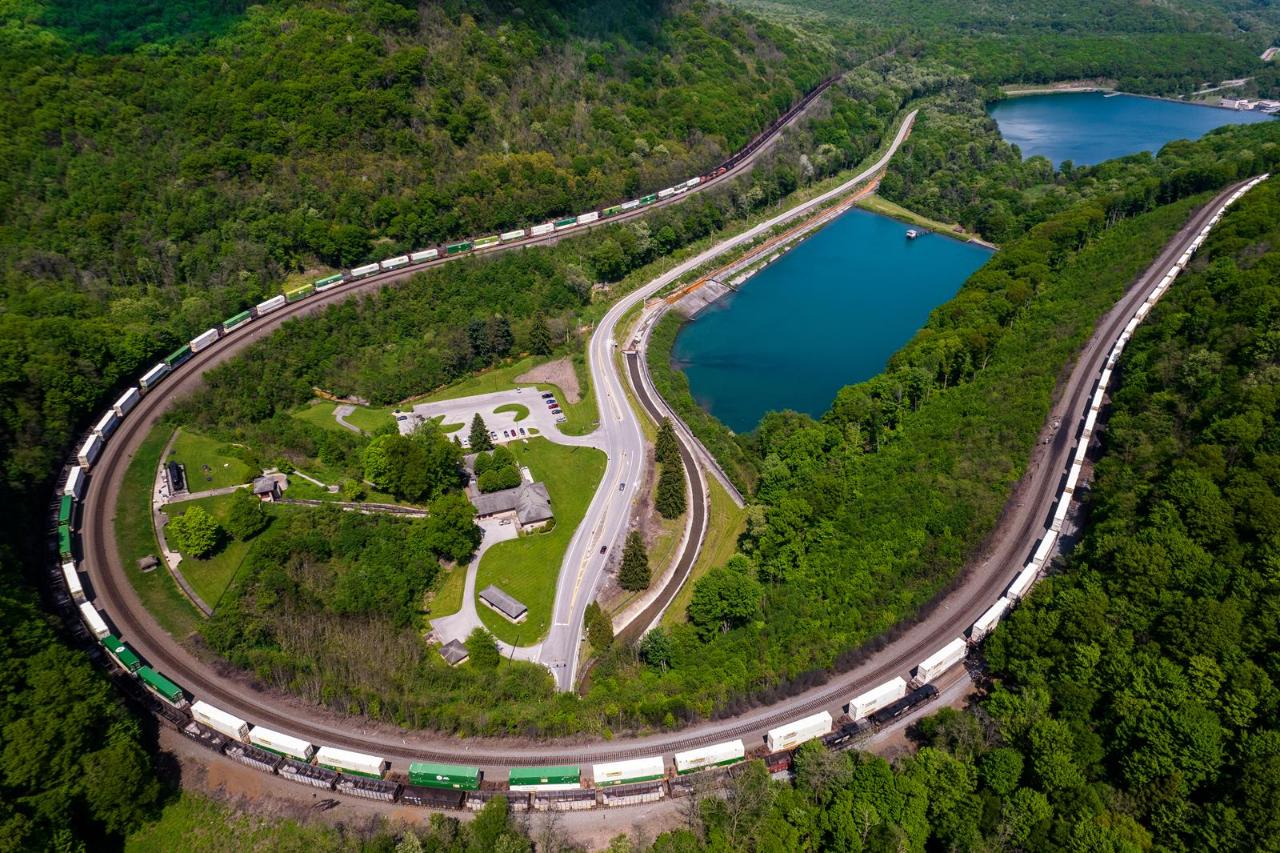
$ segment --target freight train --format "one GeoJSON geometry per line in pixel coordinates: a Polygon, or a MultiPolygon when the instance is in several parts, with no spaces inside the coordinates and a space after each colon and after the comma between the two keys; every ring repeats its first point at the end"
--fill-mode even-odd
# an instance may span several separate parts
{"type": "MultiPolygon", "coordinates": [[[[1031,559],[1017,573],[1001,597],[974,622],[965,636],[954,638],[914,667],[910,683],[900,675],[848,699],[848,715],[837,723],[825,710],[769,730],[762,744],[749,751],[740,739],[675,753],[669,766],[663,755],[592,765],[590,782],[578,766],[511,768],[505,781],[486,781],[477,768],[414,761],[399,775],[382,758],[331,746],[317,746],[294,736],[253,725],[198,698],[149,665],[115,634],[85,593],[76,564],[75,523],[92,468],[113,433],[141,399],[175,369],[222,336],[259,317],[347,280],[347,274],[331,276],[272,298],[204,332],[153,367],[104,414],[80,444],[51,505],[51,535],[58,558],[50,573],[57,586],[54,600],[80,631],[89,634],[112,662],[122,683],[188,736],[229,757],[300,783],[374,799],[443,808],[479,808],[493,796],[507,795],[515,808],[583,808],[648,801],[689,791],[691,774],[712,777],[749,757],[761,758],[770,772],[789,772],[795,749],[814,739],[833,749],[849,748],[866,735],[938,696],[933,680],[964,661],[971,646],[981,642],[1036,582],[1051,557],[1077,487],[1098,414],[1103,405],[1114,366],[1137,326],[1184,268],[1220,217],[1221,211],[1153,289],[1116,342],[1101,371],[1052,518],[1031,559]]],[[[446,255],[518,237],[510,233],[445,248],[446,255]]],[[[365,269],[391,269],[407,266],[404,255],[365,269]]],[[[1227,206],[1267,176],[1263,175],[1230,196],[1227,206]]],[[[438,249],[407,255],[409,260],[439,257],[438,249]]],[[[571,228],[585,221],[580,217],[550,225],[571,228]]],[[[626,203],[634,208],[654,201],[659,194],[626,203]]],[[[685,192],[703,179],[691,179],[682,186],[685,192]]]]}

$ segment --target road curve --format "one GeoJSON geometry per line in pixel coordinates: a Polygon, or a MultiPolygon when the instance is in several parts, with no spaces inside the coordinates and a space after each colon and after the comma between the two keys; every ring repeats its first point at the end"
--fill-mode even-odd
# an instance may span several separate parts
{"type": "MultiPolygon", "coordinates": [[[[288,698],[258,693],[241,677],[219,673],[181,649],[172,649],[123,577],[100,567],[119,563],[111,539],[110,509],[118,496],[123,470],[152,423],[166,409],[171,399],[198,386],[202,371],[271,331],[266,325],[227,340],[228,348],[196,354],[190,369],[145,398],[110,443],[117,449],[98,463],[86,500],[86,526],[83,539],[93,591],[106,613],[134,646],[157,666],[205,698],[256,723],[277,727],[311,740],[379,754],[396,762],[415,759],[459,760],[489,768],[527,764],[572,763],[659,754],[740,736],[754,743],[766,728],[822,708],[837,711],[851,693],[905,672],[952,637],[959,636],[1002,591],[1043,532],[1095,381],[1113,343],[1152,287],[1221,205],[1230,189],[1195,214],[1099,324],[1060,391],[1047,422],[1061,421],[1064,426],[1051,433],[1049,444],[1038,444],[1031,463],[995,532],[985,558],[970,568],[963,584],[919,623],[904,631],[892,645],[868,655],[861,664],[825,685],[727,720],[699,724],[681,732],[609,742],[552,741],[536,747],[517,747],[499,740],[460,741],[339,717],[288,698]]],[[[319,307],[305,302],[292,306],[299,313],[319,307]]],[[[379,286],[373,281],[351,289],[379,286]]]]}

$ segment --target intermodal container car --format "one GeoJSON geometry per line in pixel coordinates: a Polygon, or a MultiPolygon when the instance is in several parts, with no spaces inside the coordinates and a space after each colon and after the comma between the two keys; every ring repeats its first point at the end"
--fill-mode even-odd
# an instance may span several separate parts
{"type": "Polygon", "coordinates": [[[770,753],[793,748],[807,741],[829,733],[832,728],[832,718],[829,712],[823,711],[770,730],[767,734],[766,741],[770,753]]]}
{"type": "Polygon", "coordinates": [[[141,659],[119,639],[109,634],[100,639],[101,644],[114,659],[128,672],[135,673],[142,667],[141,659]]]}
{"type": "Polygon", "coordinates": [[[207,330],[191,340],[189,346],[193,352],[198,352],[206,348],[218,340],[221,335],[221,331],[220,327],[214,327],[207,330]]]}
{"type": "Polygon", "coordinates": [[[101,435],[95,432],[90,434],[83,444],[78,452],[77,459],[86,472],[90,470],[92,465],[98,458],[105,443],[101,435]]]}
{"type": "Polygon", "coordinates": [[[567,790],[581,787],[581,771],[578,766],[522,767],[510,768],[508,782],[511,790],[542,791],[567,790]]]}
{"type": "Polygon", "coordinates": [[[138,677],[148,689],[171,704],[179,705],[184,701],[185,697],[183,690],[177,685],[163,675],[148,666],[141,666],[137,672],[138,677]]]}
{"type": "Polygon", "coordinates": [[[137,388],[130,388],[116,401],[113,407],[117,415],[123,418],[128,414],[141,398],[141,394],[137,388]]]}
{"type": "Polygon", "coordinates": [[[623,211],[623,207],[620,205],[614,205],[603,209],[599,214],[604,218],[608,218],[617,215],[623,211]]]}
{"type": "Polygon", "coordinates": [[[77,603],[85,601],[84,591],[74,561],[69,560],[62,563],[62,571],[65,583],[69,593],[77,603]]]}
{"type": "Polygon", "coordinates": [[[262,726],[253,726],[249,733],[249,742],[253,745],[278,755],[303,761],[309,761],[315,753],[315,746],[300,738],[268,729],[262,726]]]}
{"type": "Polygon", "coordinates": [[[141,378],[139,387],[141,394],[145,394],[154,388],[170,371],[169,365],[161,361],[152,368],[141,378]]]}
{"type": "Polygon", "coordinates": [[[544,224],[537,225],[530,228],[530,232],[531,236],[541,236],[550,233],[555,230],[555,225],[552,221],[544,224]]]}
{"type": "Polygon", "coordinates": [[[554,223],[555,229],[557,231],[565,230],[576,226],[578,222],[576,215],[575,217],[569,217],[559,220],[554,223]]]}
{"type": "Polygon", "coordinates": [[[379,271],[380,267],[377,263],[373,263],[352,268],[351,275],[355,278],[362,278],[373,274],[379,271]]]}
{"type": "Polygon", "coordinates": [[[59,504],[58,521],[59,525],[65,525],[70,526],[74,507],[74,501],[70,494],[63,494],[59,500],[59,504]]]}
{"type": "Polygon", "coordinates": [[[192,347],[188,344],[179,348],[165,357],[164,362],[172,369],[184,363],[192,357],[192,347]]]}
{"type": "Polygon", "coordinates": [[[577,223],[581,225],[595,222],[600,219],[600,213],[593,211],[582,214],[577,217],[577,223]]]}
{"type": "Polygon", "coordinates": [[[445,249],[447,255],[456,255],[468,252],[472,249],[472,243],[468,241],[463,241],[453,244],[447,245],[445,249]]]}
{"type": "Polygon", "coordinates": [[[314,281],[314,286],[317,291],[322,291],[341,284],[344,281],[342,273],[337,273],[332,275],[323,277],[314,281]]]}
{"type": "Polygon", "coordinates": [[[658,194],[650,194],[644,196],[639,199],[640,205],[649,205],[653,203],[658,200],[658,194]]]}
{"type": "Polygon", "coordinates": [[[410,763],[408,774],[410,784],[425,787],[465,790],[479,790],[482,774],[478,768],[445,764],[415,761],[410,763]]]}
{"type": "Polygon", "coordinates": [[[195,721],[231,739],[248,743],[249,727],[247,722],[202,700],[198,700],[191,705],[192,716],[195,721]]]}
{"type": "Polygon", "coordinates": [[[410,254],[410,258],[413,263],[422,263],[436,258],[440,255],[438,249],[433,248],[431,249],[414,252],[410,254]]]}
{"type": "Polygon", "coordinates": [[[912,687],[918,687],[931,682],[948,669],[964,661],[968,653],[968,648],[964,639],[956,638],[920,663],[917,667],[915,677],[912,683],[912,687]]]}
{"type": "Polygon", "coordinates": [[[473,248],[478,249],[486,248],[497,244],[501,241],[499,235],[492,235],[474,239],[473,248]]]}
{"type": "Polygon", "coordinates": [[[739,739],[702,748],[676,753],[673,758],[677,774],[682,775],[713,767],[735,764],[745,759],[745,747],[743,741],[739,739]]]}
{"type": "Polygon", "coordinates": [[[971,627],[969,639],[971,643],[978,643],[988,635],[996,626],[1010,605],[1010,600],[1006,597],[1002,597],[986,611],[971,627]]]}
{"type": "Polygon", "coordinates": [[[1030,563],[1018,574],[1007,590],[1006,596],[1013,601],[1021,599],[1031,588],[1039,573],[1040,567],[1034,563],[1030,563]]]}
{"type": "Polygon", "coordinates": [[[63,490],[64,495],[69,496],[76,500],[80,500],[83,494],[86,484],[85,471],[81,466],[77,465],[71,468],[63,490]]]}
{"type": "Polygon", "coordinates": [[[106,412],[94,426],[93,431],[99,435],[105,440],[114,432],[119,422],[119,417],[113,409],[106,412]]]}
{"type": "Polygon", "coordinates": [[[315,287],[314,283],[308,283],[284,292],[286,303],[292,303],[303,299],[311,295],[315,292],[315,287]]]}
{"type": "Polygon", "coordinates": [[[660,190],[657,194],[657,199],[666,199],[674,195],[677,190],[673,187],[660,190]]]}
{"type": "Polygon", "coordinates": [[[907,683],[903,678],[898,677],[873,688],[851,699],[849,705],[849,716],[856,721],[903,697],[906,693],[907,683]]]}
{"type": "Polygon", "coordinates": [[[623,203],[620,207],[621,211],[629,211],[638,208],[642,202],[640,199],[636,199],[623,203]]]}
{"type": "Polygon", "coordinates": [[[385,270],[391,270],[401,268],[409,265],[410,260],[408,255],[402,255],[386,259],[380,262],[380,267],[385,270]]]}
{"type": "Polygon", "coordinates": [[[382,778],[385,772],[386,762],[383,758],[327,746],[323,746],[318,749],[315,755],[316,763],[322,767],[344,773],[371,778],[382,778]]]}
{"type": "Polygon", "coordinates": [[[259,317],[277,310],[286,305],[286,298],[282,293],[260,303],[253,309],[254,315],[259,317]]]}
{"type": "Polygon", "coordinates": [[[74,556],[72,546],[71,529],[69,524],[61,524],[58,528],[59,554],[63,561],[73,559],[74,556]]]}
{"type": "Polygon", "coordinates": [[[697,186],[701,182],[702,178],[700,177],[695,177],[687,180],[684,185],[686,189],[690,189],[697,186]]]}
{"type": "Polygon", "coordinates": [[[246,310],[232,316],[223,321],[222,326],[224,333],[228,333],[250,321],[252,318],[252,313],[246,310]]]}
{"type": "Polygon", "coordinates": [[[86,626],[93,635],[100,640],[109,635],[109,630],[105,622],[94,606],[87,601],[80,604],[80,610],[82,618],[86,626]]]}
{"type": "Polygon", "coordinates": [[[593,765],[593,782],[598,787],[602,787],[664,779],[666,774],[664,761],[661,756],[653,756],[644,758],[597,764],[593,765]]]}
{"type": "Polygon", "coordinates": [[[505,243],[521,239],[525,237],[527,233],[525,229],[521,228],[502,233],[500,236],[501,241],[505,243]]]}

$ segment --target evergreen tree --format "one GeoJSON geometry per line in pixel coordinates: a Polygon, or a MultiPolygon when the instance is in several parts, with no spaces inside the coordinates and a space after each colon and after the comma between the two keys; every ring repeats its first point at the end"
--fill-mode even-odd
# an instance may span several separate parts
{"type": "Polygon", "coordinates": [[[650,585],[651,577],[651,571],[643,538],[638,531],[631,531],[627,537],[619,573],[619,583],[624,590],[635,591],[645,589],[650,585]]]}
{"type": "Polygon", "coordinates": [[[553,349],[551,332],[543,315],[539,313],[534,320],[529,335],[529,344],[531,352],[537,355],[549,355],[553,349]]]}
{"type": "Polygon", "coordinates": [[[612,645],[614,637],[612,623],[610,618],[594,600],[588,605],[584,614],[584,624],[590,644],[598,652],[604,651],[612,645]]]}
{"type": "Polygon", "coordinates": [[[687,503],[683,473],[683,465],[678,456],[672,462],[663,465],[656,489],[655,507],[664,518],[671,519],[678,517],[687,509],[687,503]]]}
{"type": "Polygon", "coordinates": [[[478,452],[492,450],[494,446],[490,438],[488,429],[481,415],[477,412],[471,423],[469,436],[470,448],[473,452],[478,452]]]}
{"type": "Polygon", "coordinates": [[[664,418],[659,427],[655,443],[655,460],[664,465],[679,459],[679,447],[670,418],[664,418]]]}

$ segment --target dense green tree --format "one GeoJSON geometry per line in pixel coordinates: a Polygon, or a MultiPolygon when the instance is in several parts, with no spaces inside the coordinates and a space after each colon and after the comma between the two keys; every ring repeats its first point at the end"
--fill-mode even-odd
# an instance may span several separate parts
{"type": "Polygon", "coordinates": [[[262,502],[248,490],[241,489],[234,492],[230,499],[230,505],[225,524],[226,530],[231,536],[240,541],[247,541],[262,532],[270,522],[270,518],[262,502]]]}
{"type": "Polygon", "coordinates": [[[492,634],[482,627],[477,627],[472,630],[465,643],[468,651],[469,662],[477,668],[490,670],[496,668],[501,660],[501,655],[497,644],[492,634]]]}
{"type": "Polygon", "coordinates": [[[687,507],[686,485],[682,463],[677,456],[673,462],[662,465],[656,489],[655,500],[655,508],[664,518],[673,519],[683,514],[687,507]]]}
{"type": "Polygon", "coordinates": [[[197,559],[207,557],[216,551],[223,543],[224,531],[210,513],[201,506],[194,506],[169,521],[165,528],[166,537],[171,540],[175,548],[180,552],[197,559]]]}
{"type": "Polygon", "coordinates": [[[518,487],[522,479],[518,470],[511,465],[499,468],[491,468],[477,477],[477,486],[482,493],[486,493],[518,487]]]}
{"type": "Polygon", "coordinates": [[[611,617],[593,600],[587,607],[584,614],[584,624],[589,642],[597,653],[603,653],[613,644],[614,636],[611,617]]]}
{"type": "Polygon", "coordinates": [[[428,509],[428,517],[419,523],[424,537],[424,546],[438,557],[460,563],[469,560],[479,546],[484,531],[475,523],[475,509],[462,492],[453,492],[440,496],[431,502],[428,509]]]}
{"type": "Polygon", "coordinates": [[[666,630],[659,626],[652,629],[645,633],[640,643],[639,654],[646,664],[657,669],[665,671],[671,664],[674,653],[674,644],[671,637],[666,630]]]}
{"type": "Polygon", "coordinates": [[[762,591],[757,581],[752,577],[750,563],[740,556],[733,557],[726,566],[714,568],[695,582],[693,595],[688,606],[688,619],[706,637],[718,632],[722,632],[742,623],[758,613],[762,591]]]}
{"type": "Polygon", "coordinates": [[[619,585],[625,590],[636,591],[648,588],[651,578],[651,574],[648,556],[643,537],[639,531],[633,530],[627,535],[618,576],[619,585]]]}
{"type": "Polygon", "coordinates": [[[660,464],[670,464],[679,460],[679,445],[676,438],[673,426],[669,418],[663,418],[659,426],[655,442],[655,459],[660,464]]]}
{"type": "Polygon", "coordinates": [[[537,314],[529,331],[529,347],[531,352],[536,355],[549,355],[553,349],[553,342],[550,330],[543,314],[537,314]]]}

